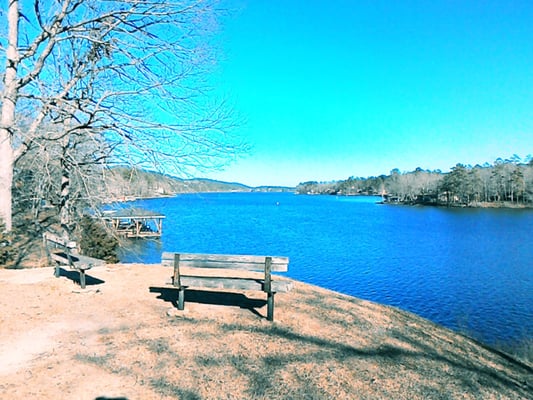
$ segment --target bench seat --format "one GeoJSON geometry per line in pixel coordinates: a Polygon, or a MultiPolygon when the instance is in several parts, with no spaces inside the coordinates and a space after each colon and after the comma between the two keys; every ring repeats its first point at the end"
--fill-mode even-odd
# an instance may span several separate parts
{"type": "MultiPolygon", "coordinates": [[[[223,270],[205,270],[181,268],[180,273],[181,285],[187,287],[222,289],[249,290],[254,291],[265,291],[264,280],[264,276],[258,273],[252,274],[243,274],[236,270],[227,269],[223,270]]],[[[279,280],[275,278],[271,280],[271,288],[273,292],[287,292],[291,290],[293,286],[292,282],[288,280],[279,280]]]]}
{"type": "MultiPolygon", "coordinates": [[[[75,269],[87,270],[92,268],[94,266],[99,266],[106,263],[102,260],[86,256],[75,254],[77,255],[71,254],[70,256],[72,263],[72,267],[75,269]]],[[[65,252],[51,252],[50,257],[53,260],[61,264],[70,266],[68,256],[65,252]]]]}

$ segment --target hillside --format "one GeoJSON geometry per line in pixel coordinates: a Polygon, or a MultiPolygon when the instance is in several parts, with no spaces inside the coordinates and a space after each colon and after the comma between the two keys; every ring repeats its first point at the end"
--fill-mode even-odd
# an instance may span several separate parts
{"type": "Polygon", "coordinates": [[[106,175],[106,184],[111,196],[115,199],[120,199],[128,197],[142,198],[172,195],[179,193],[208,192],[251,191],[252,189],[242,184],[221,182],[212,180],[202,179],[181,179],[167,175],[154,172],[125,168],[112,168],[106,175]]]}
{"type": "Polygon", "coordinates": [[[292,292],[277,295],[275,323],[265,321],[265,297],[256,293],[208,292],[193,291],[187,294],[185,311],[176,311],[175,293],[164,285],[171,274],[169,269],[156,265],[110,265],[90,270],[87,290],[81,290],[73,282],[77,274],[67,272],[55,279],[51,268],[0,271],[0,388],[3,398],[68,399],[94,400],[99,399],[394,399],[527,399],[533,395],[533,368],[416,316],[399,310],[296,282],[292,292]]]}
{"type": "Polygon", "coordinates": [[[107,189],[112,199],[121,200],[125,198],[145,198],[167,196],[184,193],[227,192],[276,191],[290,191],[295,188],[262,186],[260,187],[250,187],[239,183],[231,182],[224,182],[208,179],[193,178],[191,179],[182,179],[159,173],[120,167],[109,170],[106,174],[106,183],[107,189]]]}

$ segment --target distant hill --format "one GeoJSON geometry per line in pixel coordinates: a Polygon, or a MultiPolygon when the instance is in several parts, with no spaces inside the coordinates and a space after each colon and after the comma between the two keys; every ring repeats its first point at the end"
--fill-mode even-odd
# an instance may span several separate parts
{"type": "Polygon", "coordinates": [[[293,187],[279,186],[260,186],[252,188],[252,191],[257,192],[295,192],[295,188],[293,187]]]}
{"type": "Polygon", "coordinates": [[[109,170],[106,176],[106,184],[112,200],[121,200],[127,198],[148,198],[155,197],[170,196],[181,193],[220,192],[271,192],[294,191],[294,188],[284,187],[272,187],[268,186],[252,187],[243,184],[232,182],[224,182],[215,180],[198,178],[187,179],[183,179],[156,172],[121,167],[117,167],[109,170]]]}

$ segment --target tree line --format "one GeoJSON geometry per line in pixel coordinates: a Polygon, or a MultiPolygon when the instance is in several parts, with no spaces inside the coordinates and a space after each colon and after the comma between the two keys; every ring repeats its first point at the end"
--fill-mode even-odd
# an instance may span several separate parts
{"type": "Polygon", "coordinates": [[[481,207],[486,206],[533,206],[533,158],[529,155],[523,159],[516,155],[506,159],[499,158],[492,164],[486,163],[474,166],[457,163],[450,171],[445,173],[439,170],[431,171],[419,168],[409,172],[402,172],[398,169],[393,169],[389,175],[374,176],[365,178],[357,177],[351,177],[345,180],[330,182],[305,182],[298,185],[296,191],[301,194],[367,195],[377,195],[382,196],[384,201],[390,203],[481,207]]]}

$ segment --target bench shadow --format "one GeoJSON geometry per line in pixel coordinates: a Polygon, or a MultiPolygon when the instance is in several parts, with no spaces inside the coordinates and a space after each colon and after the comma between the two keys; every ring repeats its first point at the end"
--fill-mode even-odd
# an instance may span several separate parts
{"type": "Polygon", "coordinates": [[[94,399],[95,400],[128,400],[128,398],[126,397],[109,397],[101,396],[94,399]]]}
{"type": "MultiPolygon", "coordinates": [[[[79,285],[80,285],[80,275],[78,271],[73,271],[62,269],[61,267],[59,276],[62,277],[66,277],[66,278],[71,280],[75,283],[79,285]]],[[[102,280],[91,276],[86,273],[85,276],[86,282],[86,286],[99,285],[104,283],[106,282],[102,280]]]]}
{"type": "MultiPolygon", "coordinates": [[[[236,306],[248,310],[252,313],[261,318],[267,318],[256,310],[267,305],[267,300],[255,299],[251,299],[242,294],[236,293],[189,289],[185,291],[185,308],[188,303],[193,303],[213,305],[236,306]]],[[[171,303],[174,307],[178,308],[177,299],[178,293],[177,289],[156,287],[149,287],[150,293],[157,293],[161,294],[157,298],[165,301],[171,303]]]]}

